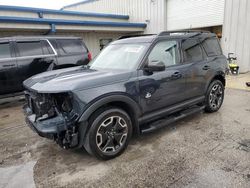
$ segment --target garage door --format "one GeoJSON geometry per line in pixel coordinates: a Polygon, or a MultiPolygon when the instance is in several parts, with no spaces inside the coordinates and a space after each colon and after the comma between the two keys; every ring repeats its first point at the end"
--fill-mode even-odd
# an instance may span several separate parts
{"type": "Polygon", "coordinates": [[[167,2],[167,29],[170,30],[184,29],[195,28],[207,27],[221,25],[223,24],[224,12],[224,6],[225,0],[166,0],[167,2]]]}

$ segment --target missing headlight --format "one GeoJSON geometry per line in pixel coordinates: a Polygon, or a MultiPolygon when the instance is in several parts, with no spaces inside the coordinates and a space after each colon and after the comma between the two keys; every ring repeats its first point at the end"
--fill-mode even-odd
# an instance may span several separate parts
{"type": "Polygon", "coordinates": [[[61,94],[57,94],[55,97],[55,101],[56,107],[57,107],[59,111],[68,113],[72,111],[73,107],[72,103],[71,100],[72,102],[71,96],[67,93],[63,93],[61,94]]]}

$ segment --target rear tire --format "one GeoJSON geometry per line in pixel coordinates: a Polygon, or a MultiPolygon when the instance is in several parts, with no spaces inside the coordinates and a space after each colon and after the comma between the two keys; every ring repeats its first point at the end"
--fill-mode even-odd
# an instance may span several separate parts
{"type": "Polygon", "coordinates": [[[132,124],[131,120],[129,116],[126,112],[119,108],[111,107],[111,108],[99,110],[90,118],[90,128],[87,133],[84,144],[85,149],[89,154],[93,155],[98,158],[104,160],[108,160],[116,157],[122,154],[126,148],[128,144],[132,134],[132,124]]]}
{"type": "Polygon", "coordinates": [[[209,86],[207,91],[205,103],[205,111],[209,113],[211,113],[215,112],[219,110],[224,100],[224,86],[220,80],[214,80],[209,86]]]}

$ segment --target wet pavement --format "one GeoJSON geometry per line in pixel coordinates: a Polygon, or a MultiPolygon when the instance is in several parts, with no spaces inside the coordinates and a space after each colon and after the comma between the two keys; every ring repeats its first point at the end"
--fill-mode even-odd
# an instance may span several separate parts
{"type": "Polygon", "coordinates": [[[73,150],[64,150],[51,141],[40,137],[33,132],[25,125],[22,110],[22,101],[10,102],[0,105],[0,187],[97,187],[214,187],[237,187],[250,188],[250,91],[241,90],[227,89],[224,104],[219,112],[212,114],[198,114],[183,120],[153,133],[134,138],[132,140],[124,154],[117,158],[109,161],[100,161],[90,156],[83,149],[73,150]]]}

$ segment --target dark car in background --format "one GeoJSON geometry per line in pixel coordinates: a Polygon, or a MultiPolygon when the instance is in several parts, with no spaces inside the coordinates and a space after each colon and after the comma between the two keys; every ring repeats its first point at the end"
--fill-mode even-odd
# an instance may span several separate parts
{"type": "Polygon", "coordinates": [[[47,71],[52,70],[88,64],[91,59],[91,55],[88,50],[81,38],[73,37],[44,36],[43,36],[25,37],[22,36],[18,37],[0,38],[0,95],[2,95],[19,92],[23,90],[23,81],[36,74],[47,71]]]}

